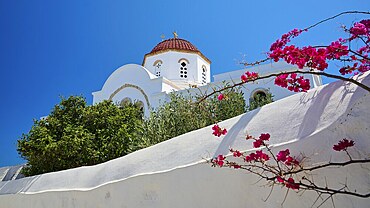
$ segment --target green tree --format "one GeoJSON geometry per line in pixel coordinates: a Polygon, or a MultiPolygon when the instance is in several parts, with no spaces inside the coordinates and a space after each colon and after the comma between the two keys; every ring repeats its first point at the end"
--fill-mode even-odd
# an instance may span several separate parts
{"type": "Polygon", "coordinates": [[[140,146],[137,134],[142,126],[142,112],[137,106],[130,104],[123,107],[117,106],[110,101],[104,101],[96,105],[91,106],[87,106],[85,99],[78,96],[72,96],[67,99],[62,99],[60,103],[54,107],[50,114],[45,119],[36,120],[28,133],[23,135],[18,141],[18,151],[21,156],[28,161],[26,167],[22,170],[27,176],[71,168],[88,165],[92,165],[107,161],[127,154],[135,150],[140,146]]]}
{"type": "Polygon", "coordinates": [[[201,102],[197,102],[203,97],[197,95],[172,93],[170,96],[170,101],[162,105],[154,111],[152,111],[150,117],[144,121],[143,128],[142,137],[146,146],[152,145],[180,135],[194,130],[202,128],[215,123],[241,114],[245,112],[246,106],[243,94],[239,88],[233,88],[223,92],[225,98],[221,101],[218,100],[216,95],[212,96],[201,102]]]}

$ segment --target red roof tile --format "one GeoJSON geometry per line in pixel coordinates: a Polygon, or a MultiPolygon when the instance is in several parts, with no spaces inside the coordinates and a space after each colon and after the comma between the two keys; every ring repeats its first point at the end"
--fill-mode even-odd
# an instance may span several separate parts
{"type": "Polygon", "coordinates": [[[192,44],[188,41],[183,39],[177,38],[172,38],[163,41],[159,43],[154,47],[150,53],[155,53],[164,50],[172,49],[179,50],[184,50],[188,51],[199,52],[199,50],[192,44]]]}

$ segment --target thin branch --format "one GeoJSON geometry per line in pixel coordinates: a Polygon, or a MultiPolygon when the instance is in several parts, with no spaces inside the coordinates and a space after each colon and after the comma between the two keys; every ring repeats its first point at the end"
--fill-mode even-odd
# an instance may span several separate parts
{"type": "Polygon", "coordinates": [[[344,162],[340,163],[336,163],[332,162],[320,165],[307,168],[302,168],[298,170],[287,172],[282,175],[295,174],[305,171],[311,171],[327,167],[334,166],[344,166],[352,164],[365,163],[369,163],[370,161],[370,159],[364,159],[362,160],[351,160],[344,162]]]}
{"type": "Polygon", "coordinates": [[[361,57],[362,58],[367,60],[370,61],[370,58],[363,55],[357,52],[350,49],[347,50],[350,52],[351,52],[356,55],[361,57]]]}
{"type": "Polygon", "coordinates": [[[271,58],[265,58],[265,59],[257,61],[250,63],[246,62],[242,63],[244,62],[240,63],[243,64],[245,66],[253,66],[258,65],[265,62],[269,60],[271,60],[271,58]]]}
{"type": "Polygon", "coordinates": [[[348,191],[340,189],[339,190],[335,189],[332,189],[328,187],[320,187],[316,185],[311,183],[311,186],[310,184],[306,184],[301,182],[299,182],[300,188],[304,189],[317,191],[322,193],[325,194],[332,194],[330,195],[339,194],[350,195],[362,198],[368,198],[370,197],[370,193],[363,194],[355,192],[348,191]]]}
{"type": "Polygon", "coordinates": [[[349,14],[370,14],[370,12],[356,11],[345,11],[347,12],[343,12],[328,18],[320,21],[304,29],[304,30],[308,30],[314,27],[316,27],[316,26],[325,22],[333,19],[342,15],[349,14]]]}

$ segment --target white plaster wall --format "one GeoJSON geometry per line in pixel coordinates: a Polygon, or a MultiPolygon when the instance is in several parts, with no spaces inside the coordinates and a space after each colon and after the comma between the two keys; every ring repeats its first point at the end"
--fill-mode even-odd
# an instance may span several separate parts
{"type": "Polygon", "coordinates": [[[143,102],[145,107],[144,111],[146,116],[148,116],[151,108],[155,108],[158,106],[158,102],[157,98],[153,98],[153,96],[164,91],[169,92],[176,89],[175,87],[168,84],[164,84],[163,77],[159,77],[159,78],[152,74],[146,69],[140,65],[132,64],[128,64],[119,68],[112,73],[104,84],[101,90],[93,93],[93,104],[109,99],[114,92],[115,94],[112,99],[113,102],[118,103],[124,98],[129,97],[132,101],[139,100],[143,102]],[[127,84],[139,87],[140,89],[134,87],[129,86],[118,91],[123,85],[127,84]],[[149,103],[146,100],[144,94],[148,97],[149,103]],[[139,90],[143,90],[143,93],[139,90]]]}
{"type": "Polygon", "coordinates": [[[198,55],[194,53],[190,53],[171,51],[166,52],[147,57],[145,61],[144,67],[148,69],[151,73],[155,74],[155,68],[153,65],[155,61],[160,60],[163,62],[161,69],[161,75],[172,81],[177,82],[182,82],[197,83],[197,84],[201,83],[201,77],[199,72],[203,64],[207,66],[207,69],[210,69],[210,65],[205,61],[198,55]],[[177,62],[182,58],[186,58],[190,63],[186,66],[188,70],[188,78],[180,78],[180,63],[177,62]]]}
{"type": "Polygon", "coordinates": [[[199,84],[202,84],[202,66],[204,65],[206,68],[207,69],[206,74],[206,83],[210,83],[211,81],[211,71],[210,64],[201,58],[199,58],[197,59],[198,65],[197,63],[198,71],[198,77],[197,82],[198,80],[199,84]]]}
{"type": "MultiPolygon", "coordinates": [[[[35,207],[182,207],[281,207],[287,189],[275,186],[271,196],[264,202],[271,189],[263,181],[256,183],[258,178],[240,171],[227,169],[211,168],[202,159],[228,153],[228,148],[250,151],[252,141],[245,141],[245,134],[257,135],[267,132],[271,134],[271,143],[275,152],[290,147],[292,156],[302,153],[311,158],[305,165],[327,161],[339,162],[347,159],[346,154],[328,150],[342,138],[352,138],[355,142],[356,146],[348,151],[355,157],[368,154],[370,145],[369,134],[370,113],[368,109],[370,98],[369,93],[358,87],[340,81],[311,90],[307,93],[296,94],[237,117],[219,123],[219,125],[228,129],[228,134],[220,139],[212,136],[211,126],[191,132],[153,146],[96,166],[83,167],[0,183],[0,207],[12,208],[35,207]]],[[[350,188],[361,193],[368,192],[370,185],[368,171],[370,164],[349,166],[341,169],[336,168],[328,169],[314,173],[318,178],[314,181],[340,186],[339,181],[347,181],[350,188]]],[[[311,207],[317,197],[313,192],[296,193],[290,191],[284,203],[284,207],[311,207]]],[[[342,195],[334,197],[336,207],[368,207],[370,200],[342,195]]],[[[370,85],[370,72],[364,76],[354,78],[366,85],[370,85]]],[[[332,207],[330,202],[321,207],[332,207]]]]}
{"type": "MultiPolygon", "coordinates": [[[[33,194],[21,194],[0,196],[1,206],[5,208],[19,208],[23,207],[36,208],[48,208],[52,207],[69,208],[89,208],[94,207],[105,208],[174,208],[187,208],[191,207],[198,208],[206,208],[210,207],[217,208],[239,208],[244,207],[253,208],[270,207],[268,208],[283,207],[312,207],[317,196],[314,192],[306,192],[301,196],[294,191],[290,191],[287,198],[283,204],[286,190],[276,186],[267,200],[270,189],[263,181],[257,183],[258,178],[240,171],[228,169],[212,168],[207,164],[202,163],[195,165],[159,173],[138,176],[125,180],[117,181],[91,190],[79,191],[64,191],[48,192],[33,194]]],[[[370,200],[345,196],[334,196],[336,208],[353,208],[368,207],[370,200]]],[[[358,167],[343,168],[343,172],[339,172],[341,178],[350,173],[351,179],[359,179],[356,184],[363,190],[367,188],[365,184],[360,185],[359,181],[366,180],[366,172],[358,167]]],[[[319,172],[317,173],[328,178],[334,174],[338,174],[338,171],[333,170],[326,172],[319,172]]],[[[332,207],[331,201],[320,207],[332,207]]],[[[319,199],[319,203],[323,200],[319,199]]]]}

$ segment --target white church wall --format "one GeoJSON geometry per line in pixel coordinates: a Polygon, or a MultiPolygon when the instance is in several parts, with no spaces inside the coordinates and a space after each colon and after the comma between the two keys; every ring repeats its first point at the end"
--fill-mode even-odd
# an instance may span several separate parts
{"type": "Polygon", "coordinates": [[[205,67],[206,71],[205,73],[206,77],[206,84],[211,82],[211,69],[210,64],[203,59],[199,57],[198,58],[197,60],[198,64],[197,62],[198,72],[198,83],[199,81],[200,85],[203,85],[202,79],[203,75],[203,67],[205,67]]]}
{"type": "Polygon", "coordinates": [[[201,77],[199,73],[200,66],[205,65],[209,68],[209,64],[202,59],[199,55],[193,53],[179,52],[173,51],[164,52],[159,54],[148,56],[145,60],[144,67],[148,68],[155,75],[155,68],[153,65],[156,61],[161,60],[162,62],[161,71],[161,75],[172,81],[176,83],[179,82],[187,82],[196,84],[201,82],[201,77]],[[188,62],[186,66],[187,70],[186,78],[180,78],[180,66],[179,60],[184,59],[188,62]]]}
{"type": "Polygon", "coordinates": [[[157,94],[163,91],[170,91],[176,89],[169,84],[164,84],[163,77],[158,78],[152,74],[146,69],[139,65],[133,64],[129,64],[121,67],[114,71],[103,85],[102,90],[93,93],[93,105],[104,100],[111,100],[115,103],[120,103],[123,99],[128,98],[133,102],[135,101],[139,101],[143,102],[144,106],[144,112],[145,116],[149,116],[150,109],[158,107],[158,100],[152,96],[155,94],[157,94]]]}
{"type": "MultiPolygon", "coordinates": [[[[112,73],[103,85],[102,90],[93,93],[94,98],[93,99],[94,104],[105,99],[109,99],[109,98],[118,88],[127,83],[140,86],[145,87],[150,80],[157,78],[143,67],[139,65],[135,64],[128,64],[119,68],[112,73]]],[[[148,88],[151,89],[155,88],[157,86],[152,86],[148,88]]],[[[160,88],[160,86],[157,87],[160,88]]]]}

